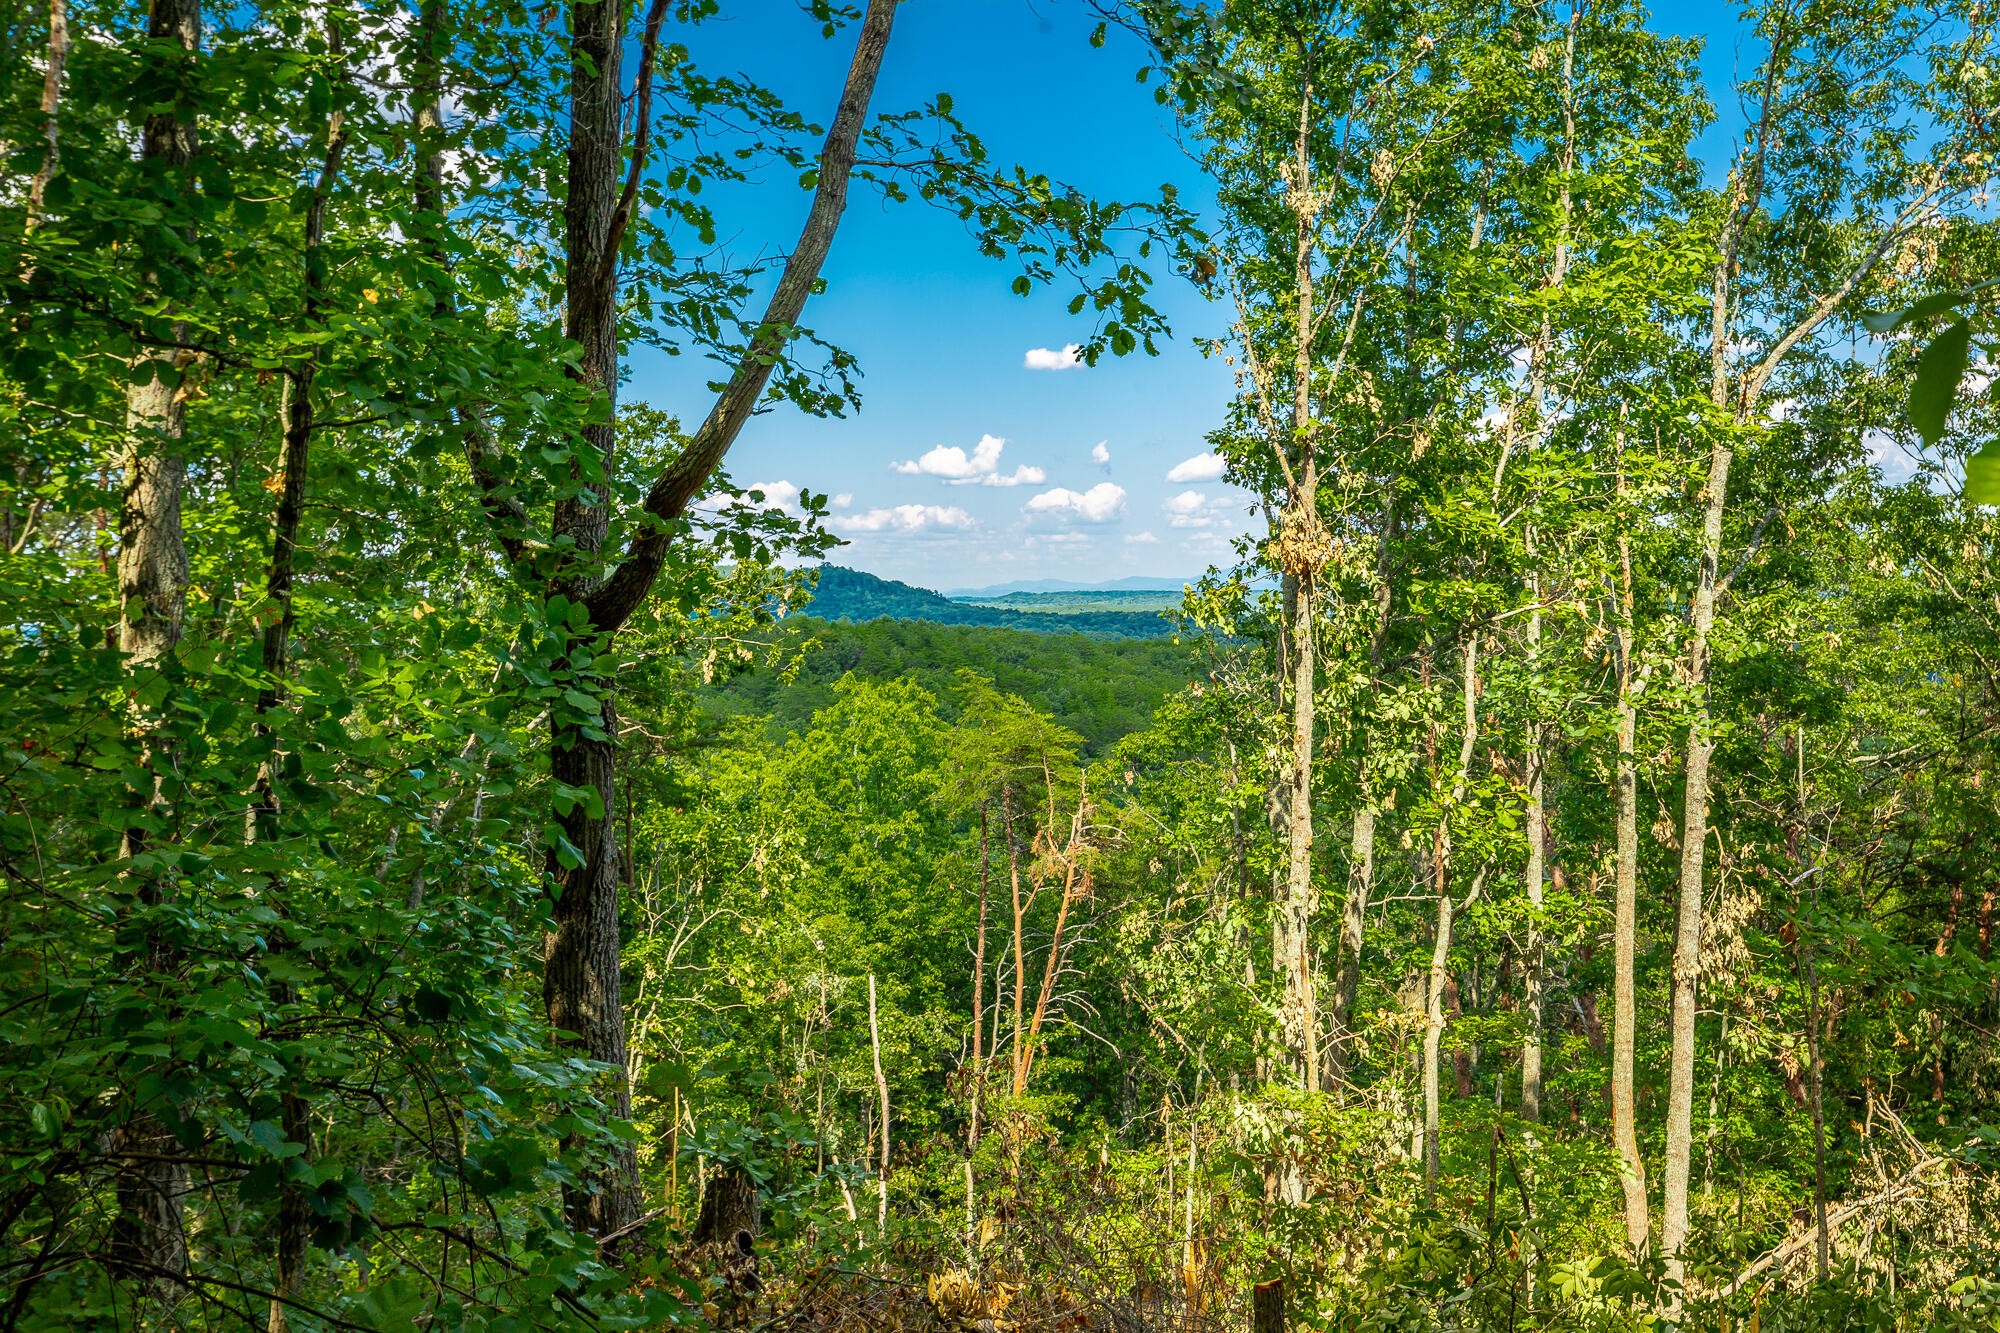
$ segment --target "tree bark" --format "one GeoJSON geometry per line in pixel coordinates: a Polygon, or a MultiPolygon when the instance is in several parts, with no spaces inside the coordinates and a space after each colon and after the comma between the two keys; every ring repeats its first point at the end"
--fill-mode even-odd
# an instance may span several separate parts
{"type": "Polygon", "coordinates": [[[1315,608],[1323,531],[1317,511],[1317,468],[1312,411],[1315,229],[1318,211],[1312,192],[1310,136],[1313,89],[1309,76],[1302,91],[1290,188],[1295,219],[1296,342],[1294,350],[1292,423],[1297,461],[1288,471],[1290,492],[1280,537],[1286,572],[1296,580],[1289,627],[1291,712],[1287,830],[1288,852],[1279,957],[1273,960],[1284,982],[1279,1026],[1294,1076],[1305,1091],[1318,1091],[1321,1082],[1310,923],[1314,911],[1312,775],[1315,728],[1316,633],[1315,608]]]}
{"type": "MultiPolygon", "coordinates": [[[[1364,733],[1362,754],[1357,775],[1358,804],[1351,818],[1348,891],[1342,910],[1342,930],[1328,1049],[1326,1085],[1337,1086],[1346,1078],[1361,969],[1366,914],[1375,878],[1375,840],[1379,816],[1370,765],[1372,737],[1364,733]]],[[[1383,507],[1381,535],[1377,550],[1374,593],[1375,617],[1368,649],[1369,683],[1381,680],[1393,601],[1391,581],[1391,545],[1395,529],[1394,479],[1383,507]]]]}
{"type": "Polygon", "coordinates": [[[1343,1081],[1347,1072],[1362,959],[1366,914],[1374,880],[1374,846],[1378,816],[1364,773],[1361,800],[1352,817],[1348,891],[1342,907],[1341,935],[1328,1049],[1327,1084],[1336,1085],[1343,1081]]]}
{"type": "MultiPolygon", "coordinates": [[[[1524,1006],[1525,1028],[1522,1058],[1520,1117],[1531,1123],[1540,1121],[1543,1086],[1543,1047],[1546,959],[1540,916],[1545,906],[1545,855],[1546,821],[1543,794],[1543,761],[1542,728],[1539,722],[1528,723],[1526,741],[1527,793],[1525,820],[1528,849],[1524,880],[1530,915],[1524,953],[1524,1006]]],[[[1540,638],[1540,615],[1531,612],[1529,635],[1531,664],[1540,638]]]]}
{"type": "MultiPolygon", "coordinates": [[[[1614,904],[1614,963],[1611,1079],[1613,1140],[1620,1162],[1627,1240],[1635,1257],[1646,1249],[1650,1234],[1649,1204],[1644,1165],[1637,1142],[1634,1098],[1636,925],[1638,839],[1635,687],[1633,661],[1634,599],[1630,534],[1621,527],[1619,539],[1618,690],[1614,904]]],[[[1622,416],[1618,434],[1617,495],[1621,508],[1626,490],[1622,460],[1624,438],[1622,416]]]]}
{"type": "MultiPolygon", "coordinates": [[[[134,695],[164,672],[183,635],[189,567],[182,522],[184,405],[179,389],[182,354],[172,347],[138,352],[133,369],[149,373],[128,387],[117,574],[121,609],[119,641],[134,695]]],[[[178,1293],[172,1276],[186,1271],[188,1254],[182,1214],[190,1177],[177,1140],[148,1108],[136,1108],[116,1135],[120,1147],[132,1153],[119,1177],[110,1246],[113,1266],[128,1265],[147,1289],[165,1298],[178,1293]]],[[[130,863],[147,851],[157,826],[172,816],[170,741],[159,734],[156,711],[135,702],[133,722],[143,741],[142,767],[148,789],[138,794],[139,811],[121,838],[120,857],[130,863]]],[[[148,113],[141,134],[141,158],[172,178],[189,166],[197,149],[196,121],[187,83],[180,83],[173,106],[148,113]]],[[[149,44],[173,43],[186,61],[200,48],[202,18],[199,0],[154,0],[146,25],[149,44]]],[[[157,908],[169,890],[159,871],[131,872],[142,908],[157,908]]],[[[147,930],[140,966],[149,973],[161,973],[172,965],[172,954],[158,936],[147,930]]],[[[185,332],[177,323],[171,336],[177,344],[185,332]]]]}
{"type": "Polygon", "coordinates": [[[47,54],[40,108],[43,119],[44,157],[32,180],[24,220],[24,231],[31,231],[40,219],[47,187],[56,172],[60,158],[59,112],[70,44],[67,0],[49,0],[47,54]]]}
{"type": "Polygon", "coordinates": [[[725,1167],[716,1171],[703,1191],[692,1240],[699,1246],[731,1242],[738,1233],[744,1233],[754,1240],[760,1229],[758,1192],[752,1179],[739,1167],[725,1167]]]}
{"type": "MultiPolygon", "coordinates": [[[[294,587],[315,416],[314,388],[319,360],[317,349],[302,357],[289,374],[280,469],[280,495],[274,517],[265,592],[267,607],[277,609],[266,625],[262,645],[263,684],[257,702],[255,732],[270,749],[260,764],[257,797],[251,816],[253,842],[277,838],[281,806],[276,783],[279,746],[275,716],[286,695],[290,643],[296,623],[294,587]]],[[[289,1177],[281,1184],[274,1250],[275,1287],[267,1318],[268,1333],[288,1333],[288,1304],[303,1287],[310,1215],[305,1186],[289,1177]]],[[[321,169],[308,206],[302,252],[304,302],[300,320],[310,331],[324,319],[324,268],[317,253],[324,244],[326,211],[347,144],[342,111],[332,112],[321,169]]],[[[312,1161],[310,1107],[299,1089],[298,1071],[288,1068],[280,1095],[280,1123],[286,1141],[302,1145],[304,1161],[312,1161]]],[[[280,980],[271,986],[272,1001],[279,1013],[297,1001],[295,988],[280,980]]],[[[325,28],[329,53],[339,56],[342,34],[331,22],[325,28]]],[[[285,912],[283,886],[275,878],[270,885],[274,911],[285,912]]],[[[282,927],[272,934],[273,952],[291,948],[282,927]]]]}
{"type": "MultiPolygon", "coordinates": [[[[1449,826],[1451,812],[1464,798],[1472,756],[1477,738],[1477,631],[1467,627],[1462,659],[1463,728],[1456,777],[1436,832],[1433,862],[1437,903],[1436,927],[1427,982],[1426,1020],[1422,1056],[1424,1109],[1423,1136],[1426,1200],[1434,1202],[1440,1166],[1440,1116],[1439,1049],[1445,1025],[1444,991],[1449,978],[1448,966],[1455,912],[1451,897],[1450,872],[1452,850],[1449,826]]],[[[1477,894],[1479,882],[1476,878],[1467,903],[1477,894]]]]}
{"type": "Polygon", "coordinates": [[[1285,1284],[1281,1281],[1254,1284],[1252,1294],[1251,1333],[1284,1333],[1286,1322],[1285,1284]]]}
{"type": "Polygon", "coordinates": [[[880,1164],[878,1178],[878,1236],[885,1233],[888,1202],[888,1185],[891,1163],[890,1097],[881,1057],[881,1044],[877,1011],[877,992],[875,975],[872,971],[869,975],[869,1021],[874,1078],[879,1098],[880,1116],[880,1164]]]}
{"type": "MultiPolygon", "coordinates": [[[[1665,1157],[1663,1167],[1662,1247],[1671,1279],[1685,1281],[1681,1254],[1688,1232],[1688,1196],[1692,1159],[1692,1124],[1696,1052],[1696,1020],[1710,760],[1714,749],[1709,702],[1709,635],[1713,625],[1728,476],[1733,456],[1729,434],[1718,429],[1711,447],[1696,582],[1691,601],[1691,630],[1685,670],[1694,705],[1686,746],[1683,837],[1678,885],[1677,929],[1672,964],[1672,1019],[1665,1157]]],[[[1716,393],[1726,403],[1726,372],[1721,365],[1727,333],[1729,278],[1726,266],[1718,265],[1714,278],[1716,393]]]]}
{"type": "MultiPolygon", "coordinates": [[[[1527,777],[1526,826],[1528,853],[1524,887],[1530,910],[1524,961],[1526,1031],[1523,1044],[1521,1116],[1534,1123],[1541,1117],[1547,959],[1541,919],[1545,903],[1547,825],[1544,792],[1545,729],[1537,708],[1528,722],[1525,749],[1527,777]]],[[[1570,255],[1571,177],[1575,164],[1576,114],[1574,94],[1574,65],[1580,4],[1572,4],[1560,74],[1563,133],[1558,200],[1558,226],[1547,287],[1555,291],[1565,284],[1570,255]]],[[[1533,604],[1526,633],[1532,691],[1540,686],[1541,597],[1543,592],[1534,524],[1525,525],[1524,540],[1530,569],[1528,588],[1533,604]]],[[[1530,369],[1530,398],[1534,419],[1528,448],[1538,448],[1546,425],[1542,402],[1553,339],[1552,318],[1544,314],[1530,369]]]]}

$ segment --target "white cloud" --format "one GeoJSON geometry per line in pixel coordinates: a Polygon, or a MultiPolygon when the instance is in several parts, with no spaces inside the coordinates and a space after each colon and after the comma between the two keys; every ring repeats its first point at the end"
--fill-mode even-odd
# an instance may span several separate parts
{"type": "Polygon", "coordinates": [[[854,498],[851,492],[843,492],[832,496],[831,506],[836,509],[844,509],[851,506],[854,498]]]}
{"type": "Polygon", "coordinates": [[[1031,348],[1025,354],[1023,363],[1024,369],[1033,370],[1058,371],[1083,367],[1079,344],[1068,344],[1059,349],[1031,348]]]}
{"type": "Polygon", "coordinates": [[[1110,463],[1110,453],[1108,449],[1108,441],[1102,440],[1092,447],[1091,458],[1093,462],[1101,465],[1110,463]]]}
{"type": "Polygon", "coordinates": [[[765,498],[760,505],[746,498],[746,502],[762,509],[790,512],[799,498],[800,488],[787,480],[753,482],[748,490],[754,492],[762,492],[765,498]]]}
{"type": "Polygon", "coordinates": [[[1166,475],[1166,480],[1173,483],[1182,483],[1218,480],[1224,473],[1224,461],[1218,453],[1208,452],[1189,458],[1174,466],[1166,475]]]}
{"type": "Polygon", "coordinates": [[[963,509],[955,506],[904,504],[891,507],[879,507],[845,517],[839,523],[844,530],[860,533],[913,533],[936,528],[968,530],[977,526],[971,515],[963,509]]]}
{"type": "Polygon", "coordinates": [[[693,508],[699,512],[714,516],[735,507],[794,513],[801,488],[787,480],[755,482],[737,492],[724,491],[711,494],[698,501],[693,508]],[[760,503],[749,498],[752,491],[762,493],[765,499],[760,503]]]}
{"type": "Polygon", "coordinates": [[[959,446],[937,446],[916,459],[891,463],[892,470],[903,475],[923,475],[937,477],[953,485],[977,484],[992,486],[1034,485],[1043,483],[1047,477],[1042,469],[1029,465],[1019,466],[1011,475],[999,472],[999,461],[1006,444],[1003,438],[987,434],[982,436],[969,455],[959,446]]]}
{"type": "Polygon", "coordinates": [[[1162,502],[1161,508],[1171,528],[1197,530],[1221,527],[1227,524],[1232,503],[1227,497],[1212,497],[1196,490],[1187,490],[1162,502]]]}
{"type": "Polygon", "coordinates": [[[1122,487],[1110,482],[1100,482],[1082,493],[1058,487],[1032,497],[1023,507],[1022,512],[1028,516],[1097,523],[1108,522],[1123,512],[1126,493],[1122,487]]]}
{"type": "Polygon", "coordinates": [[[1157,544],[1159,539],[1152,531],[1142,531],[1125,536],[1124,541],[1128,544],[1157,544]]]}

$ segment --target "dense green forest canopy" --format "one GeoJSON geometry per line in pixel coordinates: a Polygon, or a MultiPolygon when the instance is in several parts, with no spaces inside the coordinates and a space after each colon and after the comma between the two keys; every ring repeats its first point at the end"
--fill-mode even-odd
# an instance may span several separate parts
{"type": "Polygon", "coordinates": [[[720,676],[697,692],[704,710],[719,717],[759,717],[776,738],[806,727],[819,712],[832,704],[843,679],[878,683],[908,677],[951,708],[959,675],[970,669],[1080,736],[1089,755],[1101,755],[1118,741],[1146,727],[1159,707],[1203,669],[1201,654],[1184,643],[880,619],[861,624],[828,623],[809,616],[790,618],[759,636],[758,646],[777,666],[720,676]]]}
{"type": "Polygon", "coordinates": [[[842,53],[839,95],[808,107],[703,59],[715,21],[770,21],[771,8],[724,2],[17,1],[0,22],[0,1330],[1061,1329],[2000,1329],[2000,675],[2000,527],[1990,506],[2000,89],[1990,8],[1970,0],[1748,0],[1720,15],[1707,54],[1627,0],[1080,0],[1154,91],[1207,188],[1118,201],[994,158],[945,92],[914,105],[887,100],[900,0],[778,6],[842,53]],[[1067,302],[1083,366],[1157,350],[1167,286],[1207,299],[1204,349],[1237,375],[1201,429],[1257,523],[1163,615],[1112,596],[970,604],[837,568],[834,501],[808,488],[786,507],[730,481],[729,454],[752,415],[851,412],[862,367],[814,305],[845,217],[860,201],[943,209],[1006,287],[1067,302]],[[683,402],[639,402],[630,362],[643,349],[707,360],[715,383],[683,402]],[[732,251],[742,191],[799,229],[732,251]]]}

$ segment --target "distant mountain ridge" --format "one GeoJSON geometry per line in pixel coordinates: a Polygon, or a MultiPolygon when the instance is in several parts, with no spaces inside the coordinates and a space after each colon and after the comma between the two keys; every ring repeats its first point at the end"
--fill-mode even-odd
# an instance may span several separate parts
{"type": "Polygon", "coordinates": [[[1105,592],[1114,591],[1181,592],[1194,578],[1181,579],[1150,576],[1131,576],[1120,579],[1093,583],[1054,579],[1028,580],[997,584],[979,588],[945,590],[942,595],[958,601],[986,601],[1017,593],[1105,592]]]}
{"type": "MultiPolygon", "coordinates": [[[[1051,633],[1075,633],[1136,638],[1164,637],[1174,632],[1173,621],[1161,617],[1157,603],[1138,610],[1103,609],[1097,604],[1062,609],[1019,609],[1010,605],[981,605],[946,597],[937,592],[833,564],[819,568],[815,596],[803,613],[833,621],[914,620],[950,625],[983,626],[1051,633]]],[[[1158,593],[1158,589],[1126,590],[1158,593]]],[[[1104,590],[1078,589],[1086,593],[1104,590]]]]}

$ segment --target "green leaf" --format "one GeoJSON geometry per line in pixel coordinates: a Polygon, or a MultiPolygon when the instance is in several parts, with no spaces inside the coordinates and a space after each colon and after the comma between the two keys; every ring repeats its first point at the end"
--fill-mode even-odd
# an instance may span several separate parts
{"type": "Polygon", "coordinates": [[[2000,506],[2000,443],[1991,443],[1965,460],[1964,496],[1970,503],[2000,506]]]}
{"type": "Polygon", "coordinates": [[[1966,292],[1943,292],[1930,295],[1898,311],[1864,313],[1861,318],[1863,325],[1871,331],[1880,334],[1891,333],[1906,324],[1955,308],[1969,300],[1971,294],[1966,292]]]}
{"type": "Polygon", "coordinates": [[[1908,415],[1928,445],[1935,445],[1943,435],[1946,422],[1968,363],[1971,334],[1970,322],[1962,317],[1937,335],[1919,356],[1915,381],[1910,391],[1908,415]]]}

